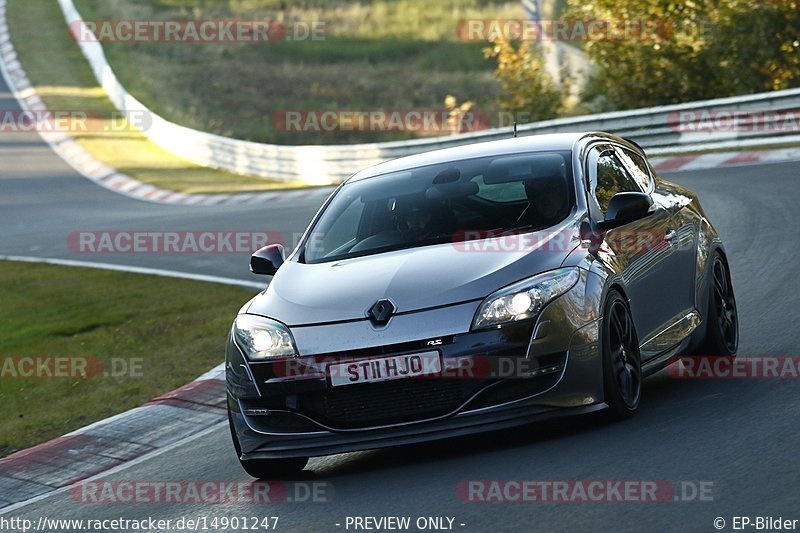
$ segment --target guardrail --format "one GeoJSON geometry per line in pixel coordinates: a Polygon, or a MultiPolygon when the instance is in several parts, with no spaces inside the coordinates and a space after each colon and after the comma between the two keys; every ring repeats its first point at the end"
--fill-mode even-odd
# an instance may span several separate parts
{"type": "MultiPolygon", "coordinates": [[[[506,138],[510,135],[510,128],[499,128],[470,133],[404,141],[342,145],[316,145],[290,146],[258,143],[225,137],[195,130],[175,124],[155,114],[125,90],[109,65],[100,42],[76,39],[97,80],[119,111],[131,115],[146,113],[152,118],[143,133],[153,142],[166,151],[200,165],[236,173],[288,181],[301,180],[311,184],[336,183],[359,169],[389,159],[441,148],[506,138]]],[[[558,119],[519,125],[519,135],[576,131],[607,131],[636,141],[653,155],[761,144],[765,146],[797,141],[798,128],[776,131],[767,127],[783,120],[780,116],[764,119],[761,128],[754,130],[741,129],[728,131],[718,128],[703,132],[684,128],[685,113],[706,111],[710,113],[784,111],[800,109],[800,88],[781,91],[608,113],[558,119]]],[[[67,25],[81,23],[82,19],[72,0],[59,0],[67,25]]]]}

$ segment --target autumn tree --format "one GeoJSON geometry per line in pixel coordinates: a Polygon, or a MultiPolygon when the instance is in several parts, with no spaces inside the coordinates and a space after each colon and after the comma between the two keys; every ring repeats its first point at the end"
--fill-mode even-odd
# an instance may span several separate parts
{"type": "Polygon", "coordinates": [[[555,86],[551,76],[547,73],[540,47],[534,43],[510,40],[504,37],[496,36],[492,41],[492,45],[484,49],[485,56],[495,60],[496,64],[494,75],[500,82],[503,94],[500,98],[500,104],[504,111],[526,117],[526,121],[542,120],[556,117],[561,109],[565,91],[555,86]]]}
{"type": "Polygon", "coordinates": [[[800,86],[800,29],[799,0],[687,0],[679,2],[671,0],[570,0],[565,18],[576,20],[597,20],[616,25],[649,24],[647,31],[629,33],[622,37],[610,35],[603,38],[587,39],[583,48],[595,65],[594,75],[587,86],[584,98],[597,102],[596,110],[633,108],[752,93],[800,86]]]}

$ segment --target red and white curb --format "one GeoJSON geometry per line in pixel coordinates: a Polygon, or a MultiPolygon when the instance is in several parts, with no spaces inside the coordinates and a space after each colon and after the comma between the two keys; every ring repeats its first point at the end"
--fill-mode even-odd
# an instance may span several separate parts
{"type": "MultiPolygon", "coordinates": [[[[333,190],[332,186],[288,191],[274,191],[259,193],[233,194],[185,194],[159,188],[139,181],[97,160],[72,137],[62,132],[38,131],[40,137],[65,161],[82,176],[112,191],[136,199],[156,203],[195,206],[209,206],[239,204],[260,204],[270,202],[296,200],[324,200],[333,190]]],[[[6,0],[0,0],[0,72],[23,111],[33,111],[42,112],[48,109],[36,91],[19,61],[9,35],[6,16],[6,0]]]]}
{"type": "Polygon", "coordinates": [[[700,154],[689,154],[665,157],[651,157],[650,160],[656,171],[664,173],[682,171],[700,170],[716,168],[726,168],[739,166],[800,160],[800,147],[791,147],[789,148],[732,152],[723,152],[700,154]]]}
{"type": "Polygon", "coordinates": [[[142,406],[98,422],[63,436],[0,459],[0,515],[37,499],[132,461],[165,449],[217,426],[226,419],[226,399],[224,375],[224,366],[220,365],[191,383],[153,399],[142,406]]]}

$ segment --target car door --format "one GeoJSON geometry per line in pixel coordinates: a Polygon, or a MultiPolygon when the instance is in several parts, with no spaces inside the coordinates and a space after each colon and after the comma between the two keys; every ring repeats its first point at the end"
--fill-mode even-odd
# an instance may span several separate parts
{"type": "MultiPolygon", "coordinates": [[[[670,228],[670,213],[655,201],[651,215],[605,232],[597,252],[598,258],[620,273],[625,286],[640,343],[658,332],[661,327],[676,315],[680,306],[673,293],[673,289],[667,281],[670,277],[670,244],[664,238],[670,228]]],[[[591,217],[597,222],[603,220],[610,201],[615,194],[623,192],[652,192],[636,181],[623,163],[614,146],[609,144],[597,145],[590,151],[587,159],[590,184],[589,204],[591,217]]]]}
{"type": "MultiPolygon", "coordinates": [[[[634,179],[645,191],[650,193],[656,205],[668,213],[669,219],[663,238],[670,244],[665,262],[668,274],[662,282],[669,288],[671,296],[675,301],[676,313],[682,315],[695,308],[695,282],[696,252],[695,248],[696,218],[687,207],[691,199],[672,186],[655,180],[651,169],[642,156],[628,149],[616,146],[617,154],[634,179]]],[[[675,319],[674,315],[668,319],[675,319]]]]}

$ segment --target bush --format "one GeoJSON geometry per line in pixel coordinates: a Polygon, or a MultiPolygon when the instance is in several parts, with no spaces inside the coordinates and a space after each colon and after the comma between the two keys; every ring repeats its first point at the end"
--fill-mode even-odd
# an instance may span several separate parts
{"type": "Polygon", "coordinates": [[[578,0],[569,0],[566,18],[580,20],[630,21],[645,20],[655,22],[658,30],[633,39],[589,40],[584,48],[597,68],[586,88],[584,100],[596,102],[595,110],[622,109],[674,103],[782,89],[800,86],[800,18],[798,14],[798,0],[768,0],[756,3],[743,0],[696,0],[692,2],[675,2],[671,0],[599,0],[589,3],[578,0]]]}
{"type": "Polygon", "coordinates": [[[494,76],[500,82],[503,92],[499,99],[501,107],[508,113],[524,115],[527,121],[543,120],[556,117],[561,109],[565,91],[556,87],[551,77],[546,71],[540,47],[524,42],[516,42],[495,36],[491,46],[484,50],[485,56],[496,61],[494,76]]]}

